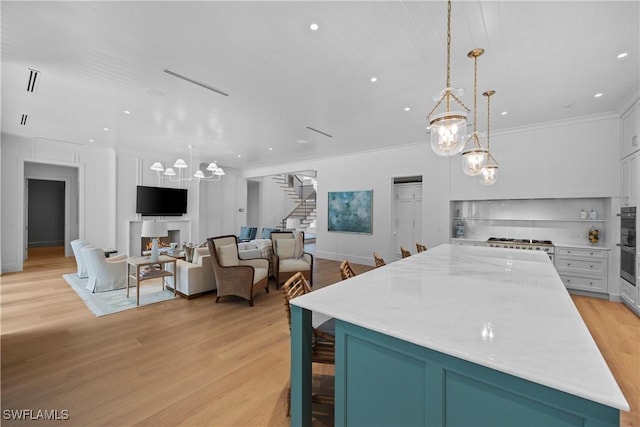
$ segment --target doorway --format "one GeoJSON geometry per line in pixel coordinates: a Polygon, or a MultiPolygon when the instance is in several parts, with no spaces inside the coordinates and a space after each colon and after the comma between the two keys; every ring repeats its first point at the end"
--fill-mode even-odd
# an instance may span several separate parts
{"type": "Polygon", "coordinates": [[[74,256],[69,242],[80,237],[79,212],[79,168],[75,166],[69,166],[25,161],[24,165],[23,234],[23,260],[27,260],[29,248],[54,246],[55,245],[64,246],[64,255],[67,257],[74,256]],[[60,220],[62,224],[62,238],[59,231],[60,220]]]}
{"type": "Polygon", "coordinates": [[[416,251],[416,243],[422,243],[422,176],[413,176],[409,177],[394,178],[394,196],[392,214],[392,227],[393,231],[392,248],[391,253],[395,254],[396,259],[401,259],[400,247],[402,246],[412,252],[416,251]]]}
{"type": "Polygon", "coordinates": [[[27,249],[39,247],[64,246],[65,240],[65,182],[52,180],[27,179],[27,249]]]}

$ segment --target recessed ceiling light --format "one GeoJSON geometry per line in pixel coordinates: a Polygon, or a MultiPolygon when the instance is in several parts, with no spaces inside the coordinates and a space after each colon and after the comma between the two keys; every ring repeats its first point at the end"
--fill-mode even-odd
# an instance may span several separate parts
{"type": "Polygon", "coordinates": [[[237,157],[240,158],[242,157],[241,154],[238,154],[237,157]]]}
{"type": "Polygon", "coordinates": [[[602,97],[603,95],[603,93],[597,93],[593,96],[596,98],[602,97]]]}
{"type": "Polygon", "coordinates": [[[89,139],[90,144],[91,143],[95,142],[94,139],[89,139]]]}
{"type": "Polygon", "coordinates": [[[405,106],[404,111],[410,111],[410,107],[406,107],[405,106]]]}
{"type": "Polygon", "coordinates": [[[130,114],[130,111],[128,110],[124,110],[124,113],[128,115],[130,114]]]}
{"type": "Polygon", "coordinates": [[[626,58],[624,57],[628,56],[628,53],[627,52],[623,52],[617,55],[618,60],[619,59],[626,58]]]}
{"type": "Polygon", "coordinates": [[[309,141],[303,139],[299,139],[298,138],[297,143],[301,144],[305,144],[309,141]]]}
{"type": "Polygon", "coordinates": [[[274,149],[271,147],[269,147],[268,150],[271,151],[274,149]]]}
{"type": "Polygon", "coordinates": [[[377,77],[373,76],[375,77],[371,77],[370,81],[372,82],[376,82],[378,80],[377,77]]]}
{"type": "Polygon", "coordinates": [[[313,23],[311,24],[310,25],[310,29],[313,31],[317,31],[319,27],[317,23],[313,23]]]}
{"type": "Polygon", "coordinates": [[[108,131],[109,130],[106,126],[104,129],[104,131],[108,131]]]}
{"type": "Polygon", "coordinates": [[[503,111],[502,113],[501,111],[501,115],[505,116],[506,115],[509,113],[507,111],[503,111]]]}

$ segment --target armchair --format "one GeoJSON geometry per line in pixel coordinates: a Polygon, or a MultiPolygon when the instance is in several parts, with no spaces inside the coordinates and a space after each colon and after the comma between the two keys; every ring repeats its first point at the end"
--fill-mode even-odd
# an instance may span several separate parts
{"type": "Polygon", "coordinates": [[[77,266],[77,274],[79,278],[88,278],[88,273],[87,268],[82,251],[82,248],[89,246],[88,242],[84,240],[77,239],[70,242],[73,251],[77,266]]]}
{"type": "Polygon", "coordinates": [[[86,246],[82,249],[88,272],[88,281],[86,287],[90,292],[100,292],[124,288],[127,283],[127,276],[126,255],[122,254],[108,258],[105,258],[103,249],[86,246]]]}
{"type": "Polygon", "coordinates": [[[243,260],[239,258],[236,236],[230,235],[206,239],[213,262],[212,264],[217,287],[217,303],[221,297],[231,295],[238,296],[249,301],[249,305],[253,306],[253,298],[259,290],[265,289],[268,294],[268,271],[269,265],[268,260],[259,258],[255,259],[243,260]]]}
{"type": "Polygon", "coordinates": [[[304,252],[304,232],[281,231],[277,232],[273,231],[271,235],[273,255],[273,268],[277,288],[291,277],[297,272],[301,272],[311,285],[312,282],[313,270],[313,256],[309,253],[304,252]]]}

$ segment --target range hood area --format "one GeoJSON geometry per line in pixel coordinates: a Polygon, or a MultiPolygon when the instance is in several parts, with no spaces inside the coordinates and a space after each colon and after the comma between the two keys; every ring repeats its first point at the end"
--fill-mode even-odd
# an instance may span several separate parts
{"type": "Polygon", "coordinates": [[[563,199],[515,199],[464,201],[452,201],[450,209],[451,215],[451,238],[483,242],[492,237],[518,239],[551,240],[554,245],[581,246],[600,248],[614,248],[618,238],[616,214],[618,210],[612,198],[565,198],[563,199]]]}

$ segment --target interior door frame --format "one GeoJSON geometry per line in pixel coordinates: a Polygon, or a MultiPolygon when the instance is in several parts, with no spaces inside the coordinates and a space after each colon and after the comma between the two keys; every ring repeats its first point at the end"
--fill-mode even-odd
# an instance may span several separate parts
{"type": "MultiPolygon", "coordinates": [[[[70,237],[71,233],[70,224],[70,212],[73,202],[70,187],[71,182],[68,178],[54,177],[44,174],[40,175],[36,174],[27,174],[25,164],[32,163],[72,168],[76,170],[78,187],[77,204],[78,238],[83,238],[84,220],[84,212],[82,208],[84,199],[84,165],[79,163],[58,161],[48,161],[30,158],[22,158],[21,163],[23,180],[23,191],[18,194],[23,199],[18,201],[23,210],[23,214],[20,218],[22,223],[18,225],[22,231],[18,249],[22,256],[17,258],[23,262],[27,259],[28,240],[27,237],[28,213],[27,209],[28,193],[27,184],[29,179],[36,179],[60,181],[65,181],[65,257],[73,256],[72,250],[70,246],[70,237]]],[[[24,265],[20,265],[21,271],[24,265]]]]}
{"type": "Polygon", "coordinates": [[[29,206],[28,202],[29,180],[36,180],[60,182],[64,182],[65,187],[64,194],[64,238],[65,256],[71,256],[71,254],[67,254],[67,249],[70,245],[70,235],[71,199],[70,188],[71,180],[67,178],[42,177],[40,176],[36,177],[25,175],[24,182],[25,187],[24,206],[24,242],[24,260],[28,260],[28,230],[29,226],[28,213],[29,206]]]}

